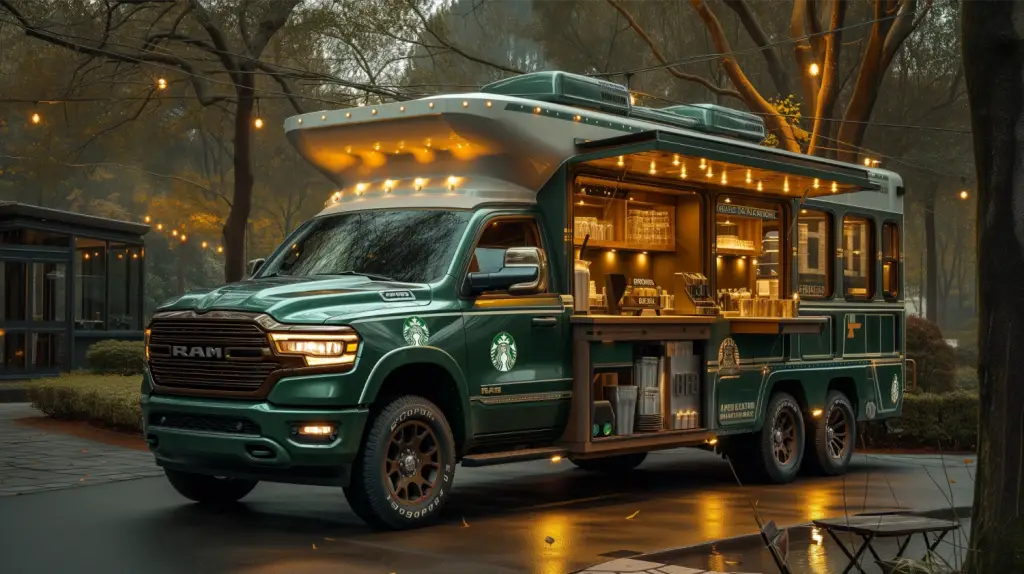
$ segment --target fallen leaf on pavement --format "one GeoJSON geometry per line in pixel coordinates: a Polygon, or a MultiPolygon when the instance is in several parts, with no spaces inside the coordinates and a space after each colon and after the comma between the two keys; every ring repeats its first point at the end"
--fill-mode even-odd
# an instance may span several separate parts
{"type": "Polygon", "coordinates": [[[87,453],[88,451],[88,449],[83,449],[82,448],[81,453],[87,453]]]}
{"type": "Polygon", "coordinates": [[[964,463],[967,464],[972,464],[975,462],[971,459],[964,459],[964,463]]]}
{"type": "Polygon", "coordinates": [[[627,520],[631,520],[635,518],[640,512],[638,509],[637,511],[630,515],[631,516],[626,517],[627,520]]]}
{"type": "Polygon", "coordinates": [[[545,542],[550,545],[551,543],[552,545],[555,541],[554,537],[548,536],[545,538],[545,542]]]}
{"type": "Polygon", "coordinates": [[[464,517],[463,516],[462,522],[462,526],[465,527],[469,527],[469,525],[466,521],[464,517]]]}
{"type": "Polygon", "coordinates": [[[317,549],[317,547],[315,543],[312,544],[312,549],[315,550],[317,549]]]}
{"type": "Polygon", "coordinates": [[[956,484],[956,480],[952,479],[949,479],[949,483],[952,484],[956,484]]]}

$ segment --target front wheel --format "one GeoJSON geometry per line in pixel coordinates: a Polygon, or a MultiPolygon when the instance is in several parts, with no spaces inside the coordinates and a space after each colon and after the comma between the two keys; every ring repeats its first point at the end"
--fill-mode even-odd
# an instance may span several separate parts
{"type": "Polygon", "coordinates": [[[254,489],[258,482],[253,480],[234,479],[189,473],[165,469],[166,477],[174,489],[183,496],[193,501],[205,504],[227,504],[235,502],[245,497],[254,489]]]}
{"type": "Polygon", "coordinates": [[[441,409],[421,396],[403,396],[392,401],[377,412],[370,425],[365,444],[354,465],[351,484],[343,490],[353,511],[371,526],[396,530],[415,528],[436,520],[443,505],[450,495],[455,465],[455,444],[451,430],[441,409]]]}
{"type": "Polygon", "coordinates": [[[765,482],[777,484],[784,484],[794,481],[800,469],[805,447],[805,425],[800,405],[790,394],[780,392],[773,395],[766,409],[764,424],[760,432],[744,437],[737,437],[728,452],[727,456],[742,481],[749,482],[765,482]]]}
{"type": "Polygon", "coordinates": [[[571,459],[572,464],[583,470],[613,474],[628,473],[644,462],[647,456],[646,452],[637,453],[599,458],[576,460],[578,459],[571,459]]]}

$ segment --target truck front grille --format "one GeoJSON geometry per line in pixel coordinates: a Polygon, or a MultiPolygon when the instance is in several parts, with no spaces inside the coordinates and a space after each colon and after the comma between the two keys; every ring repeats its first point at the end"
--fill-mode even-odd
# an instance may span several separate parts
{"type": "Polygon", "coordinates": [[[274,372],[283,367],[271,353],[266,332],[251,318],[233,314],[231,319],[198,317],[192,318],[169,317],[165,318],[155,317],[151,326],[149,366],[155,386],[173,390],[178,394],[208,394],[252,396],[260,391],[274,372]]]}

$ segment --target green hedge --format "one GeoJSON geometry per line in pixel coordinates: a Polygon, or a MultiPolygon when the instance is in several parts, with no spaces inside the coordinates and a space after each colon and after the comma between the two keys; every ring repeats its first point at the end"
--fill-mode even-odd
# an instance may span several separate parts
{"type": "Polygon", "coordinates": [[[138,377],[125,377],[113,375],[67,375],[54,379],[42,379],[30,382],[26,388],[29,400],[34,406],[50,417],[63,420],[83,420],[110,427],[141,432],[140,381],[138,377]]]}
{"type": "Polygon", "coordinates": [[[869,447],[886,448],[931,449],[939,451],[972,451],[976,449],[979,420],[979,400],[977,392],[956,391],[942,394],[923,393],[919,394],[907,394],[904,399],[902,415],[892,426],[903,430],[899,435],[887,434],[882,425],[874,425],[864,429],[863,437],[869,447]]]}
{"type": "Polygon", "coordinates": [[[86,353],[86,364],[92,372],[99,374],[138,375],[142,373],[145,359],[145,352],[144,343],[140,341],[103,340],[91,345],[86,353]]]}
{"type": "Polygon", "coordinates": [[[954,349],[948,345],[940,329],[936,324],[917,317],[908,317],[906,321],[906,348],[907,358],[915,361],[917,370],[917,384],[919,389],[926,392],[941,393],[953,390],[955,385],[954,374],[956,362],[954,349]]]}

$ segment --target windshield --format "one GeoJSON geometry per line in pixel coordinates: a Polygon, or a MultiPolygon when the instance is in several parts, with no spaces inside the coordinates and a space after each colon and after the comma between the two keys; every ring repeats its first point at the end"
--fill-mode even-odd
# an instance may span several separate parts
{"type": "Polygon", "coordinates": [[[429,283],[440,279],[447,271],[471,214],[465,211],[437,210],[404,210],[353,212],[316,218],[305,224],[290,245],[278,251],[266,265],[259,276],[367,275],[374,279],[413,283],[429,283]]]}

